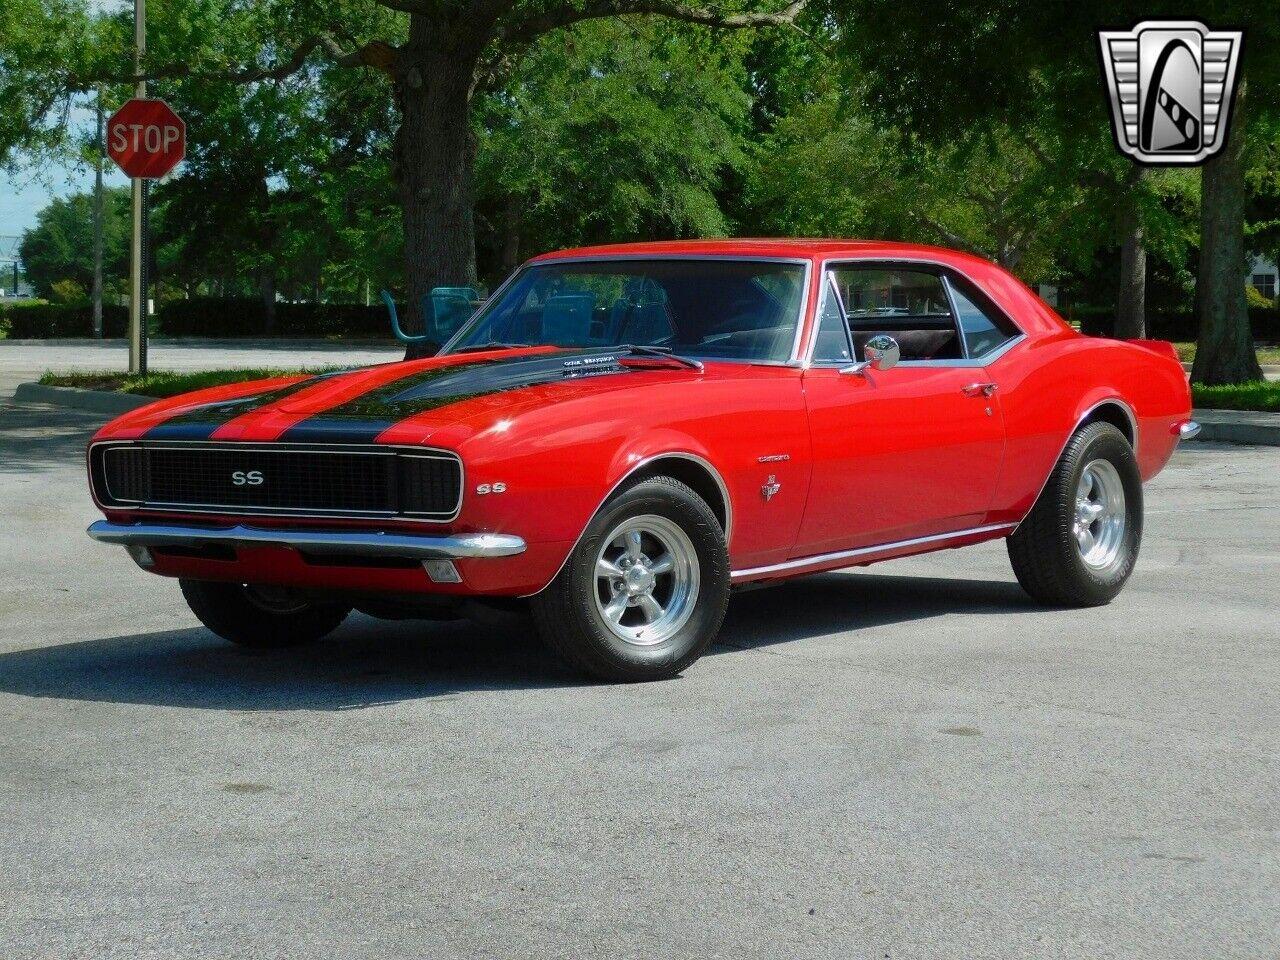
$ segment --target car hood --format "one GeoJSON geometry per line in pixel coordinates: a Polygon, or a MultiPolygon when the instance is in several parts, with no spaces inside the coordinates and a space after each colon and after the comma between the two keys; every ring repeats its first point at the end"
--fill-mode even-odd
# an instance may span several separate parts
{"type": "Polygon", "coordinates": [[[371,443],[396,423],[437,412],[450,421],[474,417],[481,411],[499,415],[506,406],[521,406],[529,402],[548,403],[634,386],[636,379],[686,380],[701,377],[701,372],[639,357],[628,358],[624,367],[617,353],[539,348],[517,352],[509,351],[450,356],[319,375],[282,384],[274,381],[269,389],[205,403],[169,405],[163,410],[141,409],[133,423],[146,429],[128,431],[145,439],[371,443]]]}

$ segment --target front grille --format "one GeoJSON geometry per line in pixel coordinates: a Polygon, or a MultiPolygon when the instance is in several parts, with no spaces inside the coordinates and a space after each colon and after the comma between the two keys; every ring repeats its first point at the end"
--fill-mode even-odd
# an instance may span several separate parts
{"type": "Polygon", "coordinates": [[[282,445],[145,443],[95,446],[91,454],[91,469],[98,498],[104,505],[162,509],[340,516],[403,516],[422,519],[448,520],[456,516],[461,500],[462,470],[458,456],[447,452],[409,448],[282,445]]]}

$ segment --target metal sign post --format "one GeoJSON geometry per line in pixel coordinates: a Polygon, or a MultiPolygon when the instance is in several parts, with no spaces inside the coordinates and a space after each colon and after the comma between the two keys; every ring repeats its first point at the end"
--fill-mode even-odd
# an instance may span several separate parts
{"type": "MultiPolygon", "coordinates": [[[[146,359],[147,324],[148,320],[146,271],[143,234],[147,224],[145,208],[147,198],[144,178],[132,177],[132,238],[131,251],[129,373],[145,376],[147,372],[146,359]]],[[[135,22],[135,76],[142,78],[145,47],[145,0],[134,0],[135,22]]],[[[146,99],[146,81],[138,78],[134,97],[146,99]]]]}

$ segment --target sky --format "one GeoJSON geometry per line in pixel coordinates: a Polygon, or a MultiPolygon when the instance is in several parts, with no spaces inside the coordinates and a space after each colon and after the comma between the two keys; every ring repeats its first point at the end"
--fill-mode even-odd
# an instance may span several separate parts
{"type": "MultiPolygon", "coordinates": [[[[35,225],[37,212],[56,197],[64,197],[77,192],[87,192],[93,189],[94,179],[92,170],[86,167],[78,170],[63,166],[50,167],[40,178],[29,172],[14,177],[0,173],[0,236],[18,236],[35,225]]],[[[103,178],[106,186],[127,185],[128,180],[112,166],[103,178]]]]}

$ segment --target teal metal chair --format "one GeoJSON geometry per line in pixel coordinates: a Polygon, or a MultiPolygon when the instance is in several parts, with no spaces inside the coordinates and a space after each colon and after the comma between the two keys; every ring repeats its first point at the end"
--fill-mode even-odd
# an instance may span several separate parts
{"type": "Polygon", "coordinates": [[[473,313],[478,299],[478,292],[472,287],[435,287],[423,300],[423,316],[431,318],[432,327],[438,342],[443,343],[448,340],[473,313]]]}
{"type": "Polygon", "coordinates": [[[388,290],[381,290],[380,296],[388,310],[393,333],[401,341],[407,343],[433,342],[443,344],[470,317],[479,298],[478,291],[469,287],[438,287],[422,298],[422,312],[425,322],[425,332],[421,334],[405,333],[400,324],[395,300],[388,290]]]}

